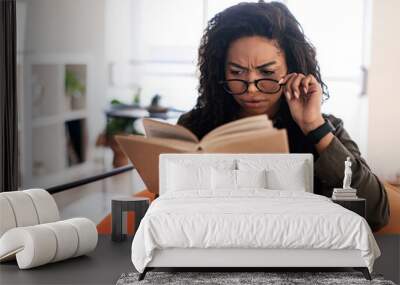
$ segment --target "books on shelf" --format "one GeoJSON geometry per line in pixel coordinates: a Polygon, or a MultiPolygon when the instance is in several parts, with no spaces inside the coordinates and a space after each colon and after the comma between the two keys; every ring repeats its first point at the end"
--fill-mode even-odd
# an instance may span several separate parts
{"type": "Polygon", "coordinates": [[[158,161],[160,153],[289,153],[289,148],[288,143],[287,134],[285,129],[276,130],[266,115],[258,115],[237,120],[223,125],[216,128],[207,134],[200,140],[189,130],[179,125],[174,125],[146,118],[143,121],[146,136],[132,135],[123,135],[114,136],[125,153],[129,158],[143,180],[149,191],[158,194],[158,161]]]}

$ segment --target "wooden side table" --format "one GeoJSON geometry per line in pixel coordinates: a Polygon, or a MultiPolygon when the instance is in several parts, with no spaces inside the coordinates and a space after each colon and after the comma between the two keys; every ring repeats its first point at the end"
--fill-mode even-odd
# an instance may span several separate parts
{"type": "Polygon", "coordinates": [[[346,199],[335,199],[331,198],[331,199],[333,202],[338,204],[345,208],[350,210],[358,214],[364,218],[366,218],[366,199],[362,198],[346,199]]]}
{"type": "Polygon", "coordinates": [[[122,241],[126,239],[127,235],[127,211],[135,211],[135,229],[137,230],[141,221],[145,214],[149,206],[150,202],[150,198],[140,197],[116,197],[112,199],[112,232],[111,237],[113,241],[122,241]]]}

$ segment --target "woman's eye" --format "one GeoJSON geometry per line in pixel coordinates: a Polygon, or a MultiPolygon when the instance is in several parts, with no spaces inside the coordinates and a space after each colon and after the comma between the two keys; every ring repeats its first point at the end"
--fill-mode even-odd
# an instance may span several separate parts
{"type": "Polygon", "coordinates": [[[264,75],[270,75],[274,74],[274,71],[265,70],[261,70],[261,73],[264,75]]]}
{"type": "Polygon", "coordinates": [[[239,75],[243,74],[244,71],[240,70],[232,70],[229,72],[233,75],[239,75]]]}

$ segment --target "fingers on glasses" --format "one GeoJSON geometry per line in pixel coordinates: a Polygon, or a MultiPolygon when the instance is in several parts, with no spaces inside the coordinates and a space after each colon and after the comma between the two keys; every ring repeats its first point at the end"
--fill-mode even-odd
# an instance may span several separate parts
{"type": "Polygon", "coordinates": [[[285,96],[286,96],[288,100],[290,100],[294,98],[298,99],[304,95],[308,93],[310,83],[312,82],[313,78],[314,77],[310,74],[306,76],[304,74],[298,73],[291,73],[287,75],[280,81],[282,85],[283,84],[284,84],[284,88],[285,96]]]}

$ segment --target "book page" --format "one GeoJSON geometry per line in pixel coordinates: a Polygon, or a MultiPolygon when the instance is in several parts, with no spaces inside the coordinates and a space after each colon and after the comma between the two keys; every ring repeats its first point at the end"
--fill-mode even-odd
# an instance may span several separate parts
{"type": "Polygon", "coordinates": [[[289,153],[289,148],[286,130],[284,129],[279,130],[275,129],[267,129],[265,130],[258,130],[226,135],[203,142],[199,145],[205,152],[230,153],[289,153]]]}
{"type": "Polygon", "coordinates": [[[208,140],[224,135],[234,133],[240,133],[240,132],[253,130],[266,128],[267,129],[272,128],[272,122],[268,119],[267,115],[259,115],[236,120],[223,125],[216,128],[203,137],[202,141],[208,140]]]}
{"type": "Polygon", "coordinates": [[[202,142],[207,141],[209,141],[217,138],[220,137],[231,134],[244,132],[248,131],[261,130],[273,129],[273,126],[271,121],[258,120],[257,121],[253,121],[249,123],[244,122],[246,123],[237,124],[233,126],[227,126],[215,133],[216,132],[211,132],[202,139],[202,142]]]}
{"type": "Polygon", "coordinates": [[[145,131],[147,137],[152,138],[164,138],[173,139],[191,142],[199,142],[198,138],[190,131],[182,126],[178,125],[173,125],[168,123],[155,120],[148,118],[143,118],[143,124],[145,131]]]}
{"type": "Polygon", "coordinates": [[[158,165],[159,161],[159,155],[162,153],[174,153],[197,152],[197,144],[195,143],[178,140],[154,138],[148,138],[136,135],[122,136],[117,136],[114,137],[121,147],[123,151],[128,157],[138,172],[149,191],[153,193],[158,193],[159,186],[158,181],[158,177],[159,169],[158,165]]]}

